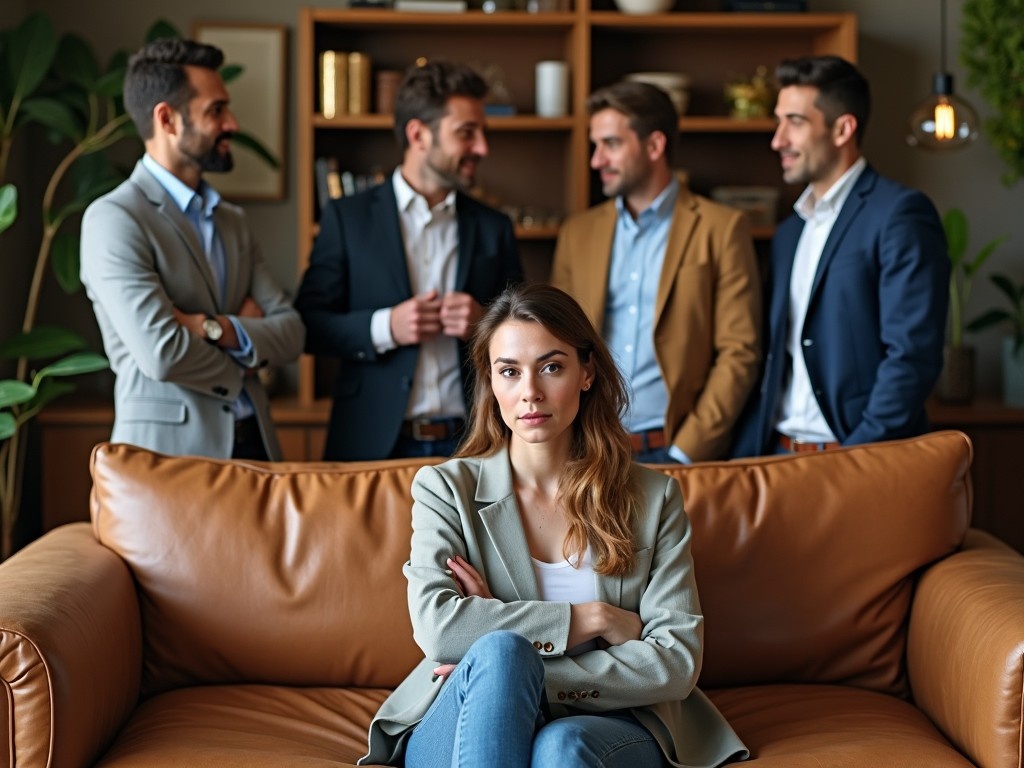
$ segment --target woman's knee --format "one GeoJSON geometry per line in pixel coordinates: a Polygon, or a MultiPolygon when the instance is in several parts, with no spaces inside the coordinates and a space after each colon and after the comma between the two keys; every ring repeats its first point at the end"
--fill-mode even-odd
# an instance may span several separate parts
{"type": "Polygon", "coordinates": [[[513,677],[523,677],[542,684],[544,674],[543,661],[536,649],[525,637],[514,632],[502,630],[497,630],[484,635],[474,642],[465,657],[473,666],[487,665],[506,672],[513,677]]]}

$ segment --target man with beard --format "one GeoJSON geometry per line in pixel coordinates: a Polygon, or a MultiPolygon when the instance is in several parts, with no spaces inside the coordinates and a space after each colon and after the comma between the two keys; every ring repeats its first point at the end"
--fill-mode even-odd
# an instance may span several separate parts
{"type": "Polygon", "coordinates": [[[93,306],[116,380],[113,441],[130,443],[166,453],[279,460],[280,450],[269,414],[267,397],[255,372],[261,367],[289,363],[301,353],[304,336],[301,320],[264,265],[242,210],[228,203],[202,178],[204,172],[228,171],[233,165],[228,143],[238,126],[229,108],[229,96],[217,71],[224,59],[219,49],[191,41],[164,39],[147,44],[129,60],[124,87],[124,104],[145,144],[145,153],[128,180],[87,208],[82,225],[81,276],[93,306]]]}
{"type": "Polygon", "coordinates": [[[645,83],[621,82],[593,93],[587,102],[593,151],[591,167],[599,172],[604,194],[612,199],[568,220],[559,234],[551,281],[576,298],[603,334],[632,390],[626,421],[637,460],[650,463],[689,462],[719,458],[727,450],[733,426],[754,383],[759,361],[760,285],[749,224],[744,214],[689,192],[684,175],[675,176],[670,166],[678,127],[678,116],[667,94],[645,83]]]}
{"type": "Polygon", "coordinates": [[[484,132],[485,83],[479,75],[463,65],[438,61],[411,68],[400,85],[394,109],[394,130],[404,158],[387,182],[362,193],[330,202],[322,212],[319,232],[295,303],[307,327],[307,352],[340,358],[325,451],[326,460],[362,460],[410,456],[449,456],[454,452],[463,430],[473,383],[466,344],[485,304],[522,276],[510,219],[464,194],[473,184],[476,167],[489,151],[484,132]]]}
{"type": "Polygon", "coordinates": [[[762,386],[745,414],[734,451],[736,456],[814,451],[916,435],[928,430],[924,404],[940,372],[948,298],[949,260],[942,225],[934,206],[925,195],[880,175],[863,158],[861,147],[870,111],[870,84],[852,64],[833,55],[783,61],[775,72],[780,89],[775,112],[778,124],[770,147],[779,153],[784,181],[805,186],[791,216],[779,225],[772,242],[768,344],[762,386]]]}

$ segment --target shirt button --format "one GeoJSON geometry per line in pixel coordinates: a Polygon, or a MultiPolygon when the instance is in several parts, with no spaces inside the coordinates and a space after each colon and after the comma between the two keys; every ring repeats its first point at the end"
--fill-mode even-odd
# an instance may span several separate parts
{"type": "Polygon", "coordinates": [[[803,339],[801,344],[805,347],[812,347],[814,342],[812,341],[814,340],[807,338],[809,339],[803,339]]]}
{"type": "Polygon", "coordinates": [[[636,281],[640,278],[639,277],[638,273],[634,272],[630,274],[630,278],[632,281],[636,281]]]}
{"type": "Polygon", "coordinates": [[[548,642],[546,642],[543,646],[543,650],[548,653],[552,652],[554,647],[552,643],[548,642]]]}
{"type": "Polygon", "coordinates": [[[633,315],[637,314],[637,307],[635,305],[628,307],[628,310],[629,314],[633,315]]]}
{"type": "Polygon", "coordinates": [[[627,353],[631,353],[632,352],[634,348],[632,344],[627,344],[624,349],[627,353]]]}

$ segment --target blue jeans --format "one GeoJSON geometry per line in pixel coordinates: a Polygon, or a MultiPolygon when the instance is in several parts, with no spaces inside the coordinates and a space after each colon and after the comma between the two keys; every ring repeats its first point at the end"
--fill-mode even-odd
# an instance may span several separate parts
{"type": "Polygon", "coordinates": [[[494,631],[476,641],[446,681],[436,700],[408,739],[405,755],[406,768],[449,768],[502,766],[512,768],[569,768],[573,766],[604,768],[639,768],[663,766],[661,749],[650,734],[629,712],[573,716],[546,722],[540,706],[545,695],[543,660],[529,641],[514,632],[494,631]]]}

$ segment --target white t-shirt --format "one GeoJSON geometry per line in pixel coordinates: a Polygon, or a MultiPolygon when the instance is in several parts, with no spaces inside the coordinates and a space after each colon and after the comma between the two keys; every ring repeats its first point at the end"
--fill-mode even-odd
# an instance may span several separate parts
{"type": "MultiPolygon", "coordinates": [[[[578,604],[595,601],[597,596],[595,576],[589,546],[581,564],[576,568],[577,557],[573,556],[572,560],[565,560],[555,563],[547,563],[531,557],[535,575],[542,600],[578,604]]],[[[566,655],[573,656],[597,648],[596,640],[590,640],[567,650],[566,655]]]]}

